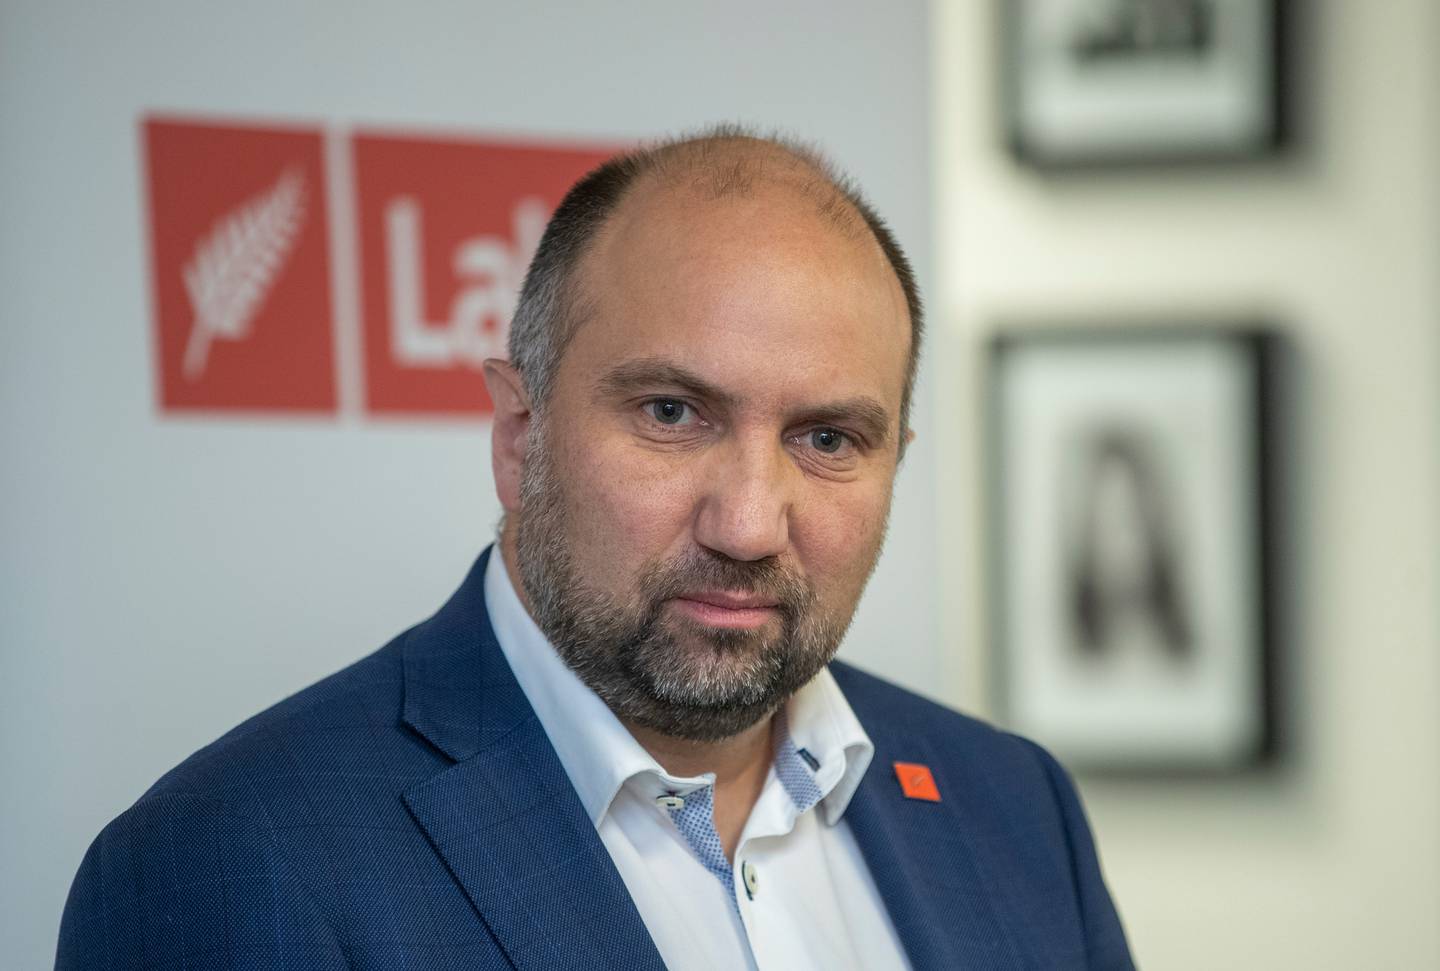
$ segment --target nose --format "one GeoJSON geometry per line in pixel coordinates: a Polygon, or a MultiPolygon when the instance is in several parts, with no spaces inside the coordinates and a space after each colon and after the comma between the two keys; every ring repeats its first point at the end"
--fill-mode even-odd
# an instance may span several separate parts
{"type": "Polygon", "coordinates": [[[694,525],[695,539],[698,544],[734,560],[755,561],[782,554],[788,547],[792,500],[791,465],[779,441],[734,442],[734,448],[714,450],[712,463],[704,471],[694,525]]]}

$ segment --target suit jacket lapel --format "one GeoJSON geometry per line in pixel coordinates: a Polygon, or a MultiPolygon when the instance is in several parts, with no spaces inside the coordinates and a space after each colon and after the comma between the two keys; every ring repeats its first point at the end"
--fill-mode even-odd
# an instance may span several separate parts
{"type": "MultiPolygon", "coordinates": [[[[850,827],[915,971],[957,968],[1024,968],[1021,950],[992,905],[996,889],[968,835],[975,829],[967,823],[964,792],[947,784],[940,760],[923,735],[895,727],[895,713],[868,712],[857,693],[847,691],[847,697],[875,746],[875,757],[842,817],[850,827]],[[897,760],[931,766],[942,799],[939,803],[906,798],[892,767],[897,760]]],[[[834,670],[844,689],[848,681],[843,670],[834,670]]]]}
{"type": "Polygon", "coordinates": [[[476,563],[461,588],[435,616],[411,632],[405,645],[405,722],[457,763],[405,793],[406,805],[513,964],[520,969],[623,967],[663,969],[663,963],[621,878],[495,641],[482,593],[488,551],[476,563]]]}

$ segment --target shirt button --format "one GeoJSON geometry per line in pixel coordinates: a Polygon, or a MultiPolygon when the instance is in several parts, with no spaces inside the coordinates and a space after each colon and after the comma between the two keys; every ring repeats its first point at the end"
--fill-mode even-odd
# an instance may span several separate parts
{"type": "Polygon", "coordinates": [[[672,793],[657,797],[655,801],[657,805],[666,810],[678,810],[683,809],[685,802],[683,798],[672,793]]]}
{"type": "Polygon", "coordinates": [[[756,867],[747,860],[742,863],[741,869],[743,882],[745,887],[748,898],[753,900],[758,889],[758,875],[756,867]]]}

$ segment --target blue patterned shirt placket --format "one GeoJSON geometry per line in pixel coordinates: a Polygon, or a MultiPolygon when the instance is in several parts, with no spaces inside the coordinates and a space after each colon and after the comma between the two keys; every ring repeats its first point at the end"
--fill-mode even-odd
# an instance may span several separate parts
{"type": "MultiPolygon", "coordinates": [[[[725,888],[732,907],[738,913],[739,906],[735,891],[734,874],[731,862],[726,858],[720,838],[714,824],[714,788],[712,784],[685,794],[682,805],[667,807],[671,819],[700,863],[719,880],[725,888]]],[[[775,716],[779,720],[775,727],[776,740],[773,766],[777,777],[795,807],[797,817],[812,808],[824,796],[813,776],[820,763],[806,750],[796,746],[788,731],[788,726],[782,713],[775,716]]]]}

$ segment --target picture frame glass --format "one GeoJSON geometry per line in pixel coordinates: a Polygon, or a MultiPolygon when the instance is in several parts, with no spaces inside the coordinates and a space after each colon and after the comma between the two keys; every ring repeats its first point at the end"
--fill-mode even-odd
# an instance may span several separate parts
{"type": "Polygon", "coordinates": [[[1250,342],[1219,337],[1161,340],[1041,340],[1009,344],[995,363],[995,532],[1000,595],[995,606],[1001,636],[1002,702],[1009,724],[1077,764],[1100,767],[1226,767],[1252,759],[1264,741],[1264,637],[1261,590],[1258,356],[1250,342]]]}
{"type": "Polygon", "coordinates": [[[1006,0],[1004,49],[1009,74],[1012,139],[1021,155],[1043,164],[1244,156],[1264,152],[1278,138],[1277,49],[1278,16],[1275,0],[1006,0]]]}

